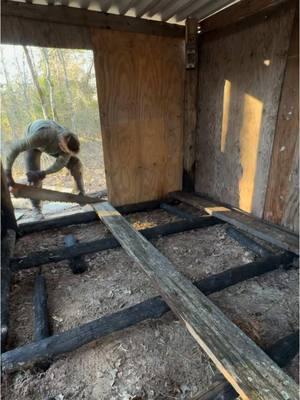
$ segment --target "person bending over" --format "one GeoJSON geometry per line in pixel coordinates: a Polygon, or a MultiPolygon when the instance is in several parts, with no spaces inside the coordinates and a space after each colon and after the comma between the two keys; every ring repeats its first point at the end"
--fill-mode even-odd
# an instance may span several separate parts
{"type": "MultiPolygon", "coordinates": [[[[80,143],[78,137],[67,129],[51,120],[36,120],[27,127],[25,134],[25,138],[14,142],[7,156],[6,165],[6,173],[8,185],[13,187],[14,183],[12,172],[12,168],[15,160],[21,152],[25,152],[25,165],[28,182],[35,187],[42,188],[42,181],[47,175],[58,172],[64,167],[68,169],[73,177],[75,182],[73,192],[81,194],[85,193],[82,173],[83,167],[81,162],[77,156],[80,149],[80,143]],[[47,169],[41,171],[41,156],[43,152],[55,158],[55,162],[47,169]]],[[[41,215],[41,202],[37,200],[31,200],[33,209],[37,214],[41,215]]]]}

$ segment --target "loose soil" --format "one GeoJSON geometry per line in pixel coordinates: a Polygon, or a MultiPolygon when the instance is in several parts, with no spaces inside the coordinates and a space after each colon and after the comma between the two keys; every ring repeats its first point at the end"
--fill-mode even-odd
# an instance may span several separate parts
{"type": "MultiPolygon", "coordinates": [[[[85,399],[92,400],[136,400],[191,399],[212,382],[217,373],[215,368],[181,323],[169,312],[158,320],[150,320],[87,345],[54,361],[46,371],[34,370],[23,370],[2,379],[2,399],[47,400],[85,399]]],[[[49,310],[52,333],[57,333],[135,304],[157,294],[157,290],[136,264],[120,248],[85,256],[89,269],[81,275],[73,275],[66,261],[41,267],[47,281],[49,310]]],[[[281,269],[247,281],[210,296],[211,300],[217,304],[229,318],[239,326],[260,346],[266,346],[298,329],[298,272],[295,267],[288,270],[281,269]]],[[[226,224],[163,237],[151,242],[172,261],[178,270],[190,279],[199,279],[254,260],[256,256],[244,248],[226,234],[226,224]]],[[[14,278],[10,303],[10,324],[9,349],[33,341],[33,306],[32,302],[34,279],[38,269],[19,272],[14,278]]],[[[108,230],[99,222],[74,226],[27,235],[17,241],[16,256],[23,256],[33,251],[62,247],[65,234],[72,233],[82,242],[108,236],[108,230]]],[[[138,229],[177,220],[161,209],[146,213],[136,213],[125,217],[138,229]]],[[[285,370],[296,380],[298,376],[298,363],[295,358],[285,370]]],[[[179,206],[191,212],[190,207],[179,206]]]]}

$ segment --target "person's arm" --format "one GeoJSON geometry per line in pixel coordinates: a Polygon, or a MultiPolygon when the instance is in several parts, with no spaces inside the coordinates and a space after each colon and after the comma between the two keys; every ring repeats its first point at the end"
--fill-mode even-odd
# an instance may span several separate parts
{"type": "Polygon", "coordinates": [[[7,155],[6,162],[6,171],[11,174],[12,168],[15,161],[15,160],[20,153],[30,149],[30,142],[26,138],[14,142],[11,146],[11,147],[7,155]]]}
{"type": "Polygon", "coordinates": [[[68,154],[64,154],[66,155],[60,155],[56,160],[50,167],[43,171],[45,174],[45,176],[59,171],[64,167],[66,166],[69,161],[71,156],[68,154]]]}

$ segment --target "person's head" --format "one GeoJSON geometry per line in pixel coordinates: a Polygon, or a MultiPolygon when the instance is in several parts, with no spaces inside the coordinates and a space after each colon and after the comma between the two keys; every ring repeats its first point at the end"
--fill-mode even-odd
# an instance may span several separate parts
{"type": "Polygon", "coordinates": [[[80,150],[80,143],[78,137],[74,133],[70,132],[65,132],[61,135],[59,144],[62,151],[69,154],[74,155],[78,154],[80,150]]]}

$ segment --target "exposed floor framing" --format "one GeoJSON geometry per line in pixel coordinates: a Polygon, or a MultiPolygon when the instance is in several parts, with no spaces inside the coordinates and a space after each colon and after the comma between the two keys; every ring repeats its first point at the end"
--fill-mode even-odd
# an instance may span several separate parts
{"type": "MultiPolygon", "coordinates": [[[[76,260],[85,255],[122,246],[129,256],[133,258],[156,285],[163,297],[153,297],[124,309],[54,335],[50,335],[47,308],[47,291],[44,276],[39,272],[36,277],[34,294],[35,326],[34,342],[7,351],[2,354],[2,371],[7,373],[35,365],[48,366],[51,361],[62,354],[72,351],[90,342],[137,324],[147,319],[157,319],[171,309],[177,317],[183,321],[186,327],[230,384],[218,377],[213,386],[195,398],[202,400],[212,399],[222,395],[225,399],[236,398],[237,393],[244,399],[270,399],[270,395],[275,399],[296,399],[298,389],[294,381],[280,369],[290,361],[298,351],[297,332],[282,338],[271,347],[265,349],[268,356],[215,306],[207,296],[236,284],[278,269],[283,265],[290,266],[297,257],[292,252],[282,251],[275,254],[268,248],[231,227],[227,227],[228,234],[255,253],[259,257],[256,261],[230,268],[225,271],[192,282],[174,268],[172,263],[155,248],[147,239],[154,239],[158,237],[213,226],[224,222],[223,214],[201,215],[191,214],[179,207],[164,203],[159,203],[149,209],[159,208],[183,220],[138,230],[134,229],[108,202],[94,205],[95,212],[82,213],[80,217],[67,216],[55,221],[45,221],[20,226],[23,235],[31,232],[63,227],[69,224],[87,223],[95,220],[96,213],[113,234],[113,236],[88,242],[77,242],[71,234],[65,241],[65,246],[55,250],[45,250],[28,254],[24,257],[11,257],[10,268],[15,274],[22,270],[70,259],[71,270],[76,274],[76,260]]],[[[188,203],[187,196],[175,194],[174,197],[188,203]]],[[[199,207],[198,203],[193,199],[193,206],[199,207]]],[[[257,225],[250,233],[260,229],[257,225]]],[[[243,223],[237,226],[243,230],[243,223]]],[[[135,207],[131,207],[131,211],[135,212],[135,207]]],[[[261,234],[255,235],[261,240],[261,234]]]]}

